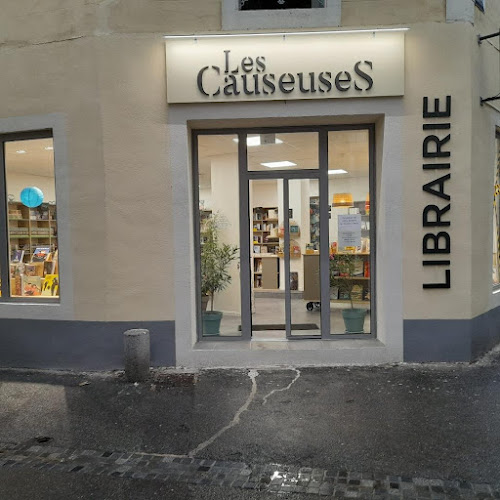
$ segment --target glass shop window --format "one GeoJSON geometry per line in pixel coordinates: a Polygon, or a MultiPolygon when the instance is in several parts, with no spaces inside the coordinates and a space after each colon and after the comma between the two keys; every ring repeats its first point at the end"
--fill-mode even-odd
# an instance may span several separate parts
{"type": "Polygon", "coordinates": [[[328,133],[329,171],[329,188],[330,216],[329,222],[330,272],[330,316],[331,334],[358,333],[368,333],[372,330],[371,299],[372,288],[371,283],[372,270],[371,249],[373,230],[371,226],[370,205],[370,162],[369,158],[370,146],[369,131],[356,130],[332,131],[328,133]]]}
{"type": "Polygon", "coordinates": [[[8,247],[6,251],[9,270],[8,274],[9,282],[8,291],[2,281],[2,296],[6,297],[38,300],[59,298],[59,275],[58,224],[55,182],[53,138],[49,136],[35,139],[7,140],[3,141],[3,150],[5,170],[5,190],[7,214],[8,247]]]}
{"type": "Polygon", "coordinates": [[[492,275],[494,288],[500,287],[500,133],[497,133],[496,138],[496,153],[495,170],[494,193],[493,204],[494,208],[493,212],[494,214],[493,221],[493,250],[492,275]]]}
{"type": "Polygon", "coordinates": [[[239,10],[244,11],[266,10],[285,9],[300,9],[325,8],[325,0],[239,0],[239,10]]]}
{"type": "Polygon", "coordinates": [[[239,265],[240,223],[239,178],[238,165],[238,137],[234,135],[199,135],[198,140],[198,226],[200,242],[198,250],[199,274],[198,302],[201,313],[202,337],[237,337],[242,335],[241,326],[240,263],[239,265]]]}

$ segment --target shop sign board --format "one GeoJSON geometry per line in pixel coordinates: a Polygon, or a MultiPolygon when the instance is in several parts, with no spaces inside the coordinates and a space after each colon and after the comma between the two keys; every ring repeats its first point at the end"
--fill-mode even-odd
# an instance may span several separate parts
{"type": "Polygon", "coordinates": [[[340,34],[308,34],[289,36],[254,36],[202,38],[174,38],[166,40],[167,98],[169,104],[180,103],[259,101],[397,96],[404,95],[404,31],[382,32],[359,32],[340,34]]]}

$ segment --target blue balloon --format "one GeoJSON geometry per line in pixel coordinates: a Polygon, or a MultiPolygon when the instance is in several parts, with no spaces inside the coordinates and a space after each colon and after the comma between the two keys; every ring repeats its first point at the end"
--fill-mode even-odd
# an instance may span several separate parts
{"type": "Polygon", "coordinates": [[[40,206],[42,204],[44,197],[43,192],[39,188],[32,186],[34,187],[27,187],[22,190],[20,194],[20,198],[22,203],[26,206],[32,208],[40,206]]]}

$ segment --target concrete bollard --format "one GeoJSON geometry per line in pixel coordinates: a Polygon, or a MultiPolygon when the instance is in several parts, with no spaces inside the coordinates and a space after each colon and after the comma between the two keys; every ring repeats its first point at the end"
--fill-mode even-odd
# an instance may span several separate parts
{"type": "Polygon", "coordinates": [[[150,334],[148,329],[132,329],[124,332],[124,354],[125,374],[128,381],[133,382],[145,382],[149,376],[150,370],[150,334]]]}

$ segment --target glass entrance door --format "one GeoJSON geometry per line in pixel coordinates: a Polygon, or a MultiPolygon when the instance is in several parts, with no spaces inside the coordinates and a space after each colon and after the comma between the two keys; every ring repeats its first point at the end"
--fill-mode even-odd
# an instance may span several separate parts
{"type": "Polygon", "coordinates": [[[278,340],[293,337],[315,337],[321,335],[320,301],[319,236],[320,232],[319,217],[319,181],[315,178],[284,178],[279,176],[271,179],[251,179],[249,185],[249,200],[251,208],[250,238],[251,254],[250,262],[252,281],[251,285],[252,315],[252,335],[253,339],[278,340]]]}
{"type": "Polygon", "coordinates": [[[319,203],[319,134],[315,132],[296,132],[298,133],[256,134],[247,136],[247,174],[249,178],[249,199],[251,255],[250,262],[252,274],[251,292],[252,302],[252,335],[253,339],[280,340],[295,337],[316,337],[321,335],[320,318],[320,281],[319,258],[314,259],[314,253],[319,254],[319,210],[311,214],[311,203],[319,203]],[[310,242],[313,233],[317,248],[310,242]],[[308,301],[304,301],[304,293],[311,297],[308,301]],[[312,308],[308,307],[309,301],[313,304],[312,308]]]}

